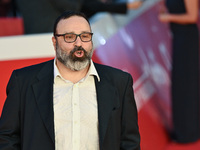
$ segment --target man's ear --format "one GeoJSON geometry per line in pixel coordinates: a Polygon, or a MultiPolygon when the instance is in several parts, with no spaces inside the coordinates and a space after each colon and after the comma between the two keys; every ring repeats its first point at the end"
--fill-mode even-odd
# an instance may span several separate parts
{"type": "Polygon", "coordinates": [[[55,51],[56,49],[56,39],[53,35],[52,40],[53,44],[55,51]]]}

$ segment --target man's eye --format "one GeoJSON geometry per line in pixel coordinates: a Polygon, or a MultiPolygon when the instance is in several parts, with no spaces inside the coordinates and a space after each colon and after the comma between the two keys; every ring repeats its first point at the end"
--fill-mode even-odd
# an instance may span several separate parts
{"type": "Polygon", "coordinates": [[[73,35],[67,35],[65,36],[68,40],[69,39],[73,38],[73,35]]]}
{"type": "Polygon", "coordinates": [[[87,34],[83,34],[82,37],[84,38],[88,38],[90,36],[87,34]]]}

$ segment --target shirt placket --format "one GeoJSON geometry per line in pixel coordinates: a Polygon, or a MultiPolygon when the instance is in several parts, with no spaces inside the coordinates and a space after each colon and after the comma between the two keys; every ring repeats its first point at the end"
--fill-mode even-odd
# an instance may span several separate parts
{"type": "Polygon", "coordinates": [[[73,145],[72,143],[73,150],[79,150],[80,148],[80,114],[79,99],[79,83],[75,83],[77,84],[74,84],[73,88],[72,101],[72,110],[73,112],[72,129],[73,127],[72,132],[72,139],[73,145]]]}

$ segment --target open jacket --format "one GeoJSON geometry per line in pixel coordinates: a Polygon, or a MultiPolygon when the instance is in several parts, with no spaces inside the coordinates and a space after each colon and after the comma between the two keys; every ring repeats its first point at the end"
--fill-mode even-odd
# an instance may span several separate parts
{"type": "MultiPolygon", "coordinates": [[[[53,84],[54,80],[53,69],[53,60],[51,60],[40,64],[28,67],[13,71],[7,87],[7,97],[0,120],[0,150],[55,150],[54,120],[53,105],[53,84]]],[[[133,93],[133,89],[132,87],[133,83],[131,75],[117,69],[95,63],[95,67],[100,77],[100,82],[95,78],[95,82],[97,95],[99,130],[99,136],[100,150],[140,150],[140,138],[137,120],[137,110],[133,93]]]]}

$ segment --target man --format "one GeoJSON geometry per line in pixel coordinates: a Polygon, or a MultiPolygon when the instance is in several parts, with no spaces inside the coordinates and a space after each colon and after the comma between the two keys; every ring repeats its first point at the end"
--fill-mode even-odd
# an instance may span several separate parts
{"type": "Polygon", "coordinates": [[[134,98],[132,86],[132,79],[131,75],[122,71],[106,66],[94,63],[91,59],[93,51],[92,34],[90,25],[86,17],[81,13],[71,12],[64,12],[56,21],[54,27],[54,35],[52,39],[56,54],[55,59],[47,62],[13,71],[13,72],[7,87],[7,98],[5,103],[0,121],[0,150],[7,150],[16,149],[25,150],[110,150],[140,150],[140,138],[137,121],[137,111],[134,98]]]}

